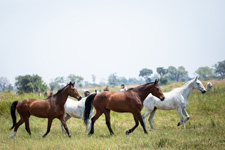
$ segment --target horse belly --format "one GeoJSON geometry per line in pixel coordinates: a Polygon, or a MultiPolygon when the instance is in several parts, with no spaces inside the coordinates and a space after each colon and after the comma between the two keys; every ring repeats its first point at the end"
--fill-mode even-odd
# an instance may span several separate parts
{"type": "Polygon", "coordinates": [[[82,118],[83,114],[84,108],[83,108],[79,106],[74,108],[73,108],[66,111],[66,113],[73,117],[78,118],[82,118]]]}
{"type": "Polygon", "coordinates": [[[165,101],[159,101],[161,102],[157,102],[155,105],[156,108],[158,109],[167,110],[171,110],[176,109],[176,105],[175,107],[174,103],[165,101]]]}
{"type": "Polygon", "coordinates": [[[130,106],[128,105],[130,104],[120,102],[119,104],[113,101],[112,101],[108,102],[108,103],[106,107],[108,109],[112,110],[116,112],[130,112],[131,110],[130,106]]]}
{"type": "Polygon", "coordinates": [[[42,118],[48,118],[49,114],[50,106],[48,103],[41,103],[35,102],[37,103],[32,103],[29,108],[29,113],[34,116],[42,118]]]}

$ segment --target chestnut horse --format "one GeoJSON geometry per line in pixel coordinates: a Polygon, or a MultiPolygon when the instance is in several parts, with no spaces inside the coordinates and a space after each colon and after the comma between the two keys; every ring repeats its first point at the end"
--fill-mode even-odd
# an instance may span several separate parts
{"type": "Polygon", "coordinates": [[[93,94],[89,96],[86,100],[85,107],[84,118],[85,124],[87,124],[87,120],[89,117],[90,111],[92,107],[93,104],[95,106],[96,112],[95,116],[91,119],[91,129],[88,135],[92,135],[94,132],[94,124],[97,119],[104,113],[105,114],[106,124],[111,135],[114,134],[111,128],[110,117],[110,110],[112,110],[116,112],[128,112],[132,113],[135,121],[136,125],[125,133],[128,134],[132,132],[133,132],[140,122],[143,128],[145,134],[147,134],[147,132],[141,116],[141,111],[143,107],[143,102],[147,96],[151,93],[162,100],[164,100],[164,95],[160,89],[158,85],[158,80],[155,80],[155,82],[145,84],[132,89],[130,89],[124,92],[112,92],[106,91],[99,94],[93,94]]]}
{"type": "Polygon", "coordinates": [[[17,130],[21,124],[25,123],[25,128],[31,137],[32,136],[30,131],[29,124],[29,119],[30,115],[31,115],[42,118],[48,118],[48,122],[47,131],[42,137],[43,139],[50,131],[51,125],[54,118],[58,118],[60,120],[64,127],[67,132],[68,136],[71,137],[67,126],[65,122],[64,114],[65,108],[64,110],[64,105],[69,95],[79,100],[82,98],[74,86],[75,83],[69,83],[69,84],[60,90],[54,95],[50,96],[46,99],[26,99],[19,101],[14,101],[11,106],[11,116],[13,121],[13,125],[10,130],[14,128],[14,132],[11,137],[12,138],[17,135],[16,134],[17,130]],[[17,110],[20,116],[20,120],[16,123],[16,116],[15,111],[17,110]]]}

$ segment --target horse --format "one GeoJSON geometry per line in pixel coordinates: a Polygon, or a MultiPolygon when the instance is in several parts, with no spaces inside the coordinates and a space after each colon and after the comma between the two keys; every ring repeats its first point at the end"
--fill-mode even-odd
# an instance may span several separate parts
{"type": "Polygon", "coordinates": [[[148,120],[150,125],[151,129],[154,129],[152,124],[153,118],[157,109],[166,110],[172,110],[176,109],[178,111],[180,118],[180,122],[176,125],[179,126],[182,124],[183,128],[185,128],[185,126],[184,124],[190,117],[185,109],[187,107],[188,103],[188,99],[193,89],[196,89],[200,91],[204,94],[206,91],[200,80],[199,81],[197,76],[196,78],[192,79],[182,86],[178,88],[176,88],[169,92],[165,92],[164,94],[165,96],[165,100],[163,101],[161,101],[156,97],[150,94],[149,95],[145,100],[144,102],[145,112],[142,116],[144,123],[145,125],[145,119],[150,113],[150,116],[148,120]],[[183,116],[184,115],[187,117],[184,121],[183,116]]]}
{"type": "MultiPolygon", "coordinates": [[[[84,119],[84,114],[85,104],[86,100],[90,95],[87,97],[82,98],[80,101],[75,101],[72,99],[68,98],[64,106],[65,108],[65,115],[64,113],[65,118],[65,122],[67,122],[67,120],[68,120],[72,117],[76,118],[80,118],[84,119]]],[[[86,130],[89,130],[90,129],[91,119],[90,117],[93,115],[94,111],[93,106],[90,111],[89,118],[87,119],[86,130]]],[[[64,133],[63,125],[61,123],[62,133],[64,133]]],[[[96,90],[95,89],[95,93],[97,94],[100,92],[96,90]]]]}
{"type": "Polygon", "coordinates": [[[68,136],[71,137],[70,133],[64,119],[64,114],[65,108],[64,110],[64,105],[69,95],[79,100],[82,98],[75,87],[74,86],[75,83],[70,82],[70,83],[60,90],[55,94],[45,99],[26,99],[18,101],[14,101],[11,106],[11,116],[13,121],[13,125],[10,130],[14,128],[14,132],[11,137],[12,138],[16,136],[17,130],[21,124],[25,123],[25,128],[28,133],[32,138],[32,135],[29,126],[29,119],[30,115],[32,115],[41,118],[48,118],[48,122],[47,131],[42,137],[43,139],[50,131],[51,125],[54,118],[58,118],[60,120],[64,127],[67,132],[68,136]],[[15,113],[16,109],[20,116],[20,120],[16,123],[16,117],[15,113]]]}
{"type": "Polygon", "coordinates": [[[91,118],[91,129],[88,135],[92,135],[94,132],[94,124],[97,119],[104,113],[106,121],[106,124],[111,135],[115,134],[114,133],[111,128],[110,117],[110,110],[121,113],[123,112],[127,112],[132,113],[135,121],[135,126],[126,132],[126,134],[129,134],[134,131],[137,126],[138,126],[140,121],[143,128],[145,134],[147,134],[141,115],[141,111],[143,107],[143,102],[150,92],[151,93],[162,100],[165,98],[162,92],[159,87],[158,82],[158,80],[155,80],[155,82],[145,84],[132,89],[128,90],[124,92],[115,92],[105,91],[101,93],[96,95],[96,94],[92,95],[92,97],[86,100],[85,104],[85,108],[84,117],[85,124],[87,124],[87,120],[89,117],[90,111],[92,106],[94,105],[96,112],[95,116],[91,118]]]}
{"type": "Polygon", "coordinates": [[[211,90],[209,91],[214,91],[213,87],[211,82],[207,82],[207,89],[211,90]]]}
{"type": "Polygon", "coordinates": [[[90,91],[86,89],[82,89],[82,92],[86,98],[88,95],[90,95],[90,91]]]}

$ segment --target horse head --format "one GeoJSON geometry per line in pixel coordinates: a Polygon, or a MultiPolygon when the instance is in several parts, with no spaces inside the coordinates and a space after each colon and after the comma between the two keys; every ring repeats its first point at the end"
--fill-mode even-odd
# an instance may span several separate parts
{"type": "Polygon", "coordinates": [[[75,82],[70,82],[68,86],[69,87],[68,94],[68,95],[73,97],[79,100],[83,99],[82,98],[81,95],[80,95],[75,87],[74,88],[75,82]]]}
{"type": "Polygon", "coordinates": [[[154,85],[152,89],[153,91],[152,90],[152,95],[153,95],[158,98],[162,101],[166,98],[165,97],[163,93],[159,87],[157,78],[154,83],[154,85]]]}
{"type": "Polygon", "coordinates": [[[205,88],[199,79],[198,75],[194,80],[194,84],[193,85],[194,89],[196,89],[202,92],[203,94],[206,93],[206,89],[205,88]]]}

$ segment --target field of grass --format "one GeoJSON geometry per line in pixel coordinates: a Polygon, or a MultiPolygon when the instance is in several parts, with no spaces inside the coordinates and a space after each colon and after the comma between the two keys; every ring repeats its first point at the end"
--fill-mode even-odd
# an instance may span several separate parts
{"type": "MultiPolygon", "coordinates": [[[[215,91],[211,92],[209,91],[205,94],[195,90],[190,95],[188,107],[186,109],[190,116],[190,118],[186,123],[186,128],[183,130],[181,126],[177,127],[177,123],[179,122],[179,116],[176,110],[168,111],[157,110],[153,123],[155,129],[152,131],[146,117],[146,123],[148,135],[145,135],[141,126],[139,125],[134,132],[129,135],[125,135],[126,131],[134,126],[133,116],[128,113],[119,113],[111,112],[111,124],[115,135],[111,136],[110,135],[105,123],[104,114],[95,122],[95,133],[90,137],[86,135],[88,134],[82,120],[73,118],[68,121],[67,124],[70,130],[72,136],[70,139],[66,134],[62,134],[59,120],[55,119],[53,122],[51,130],[45,139],[39,139],[46,132],[47,126],[47,119],[43,119],[34,117],[30,117],[30,126],[33,137],[31,138],[26,131],[24,123],[18,130],[17,135],[14,139],[10,139],[10,135],[14,132],[9,130],[12,124],[9,108],[11,104],[14,100],[20,100],[26,98],[40,98],[39,96],[32,94],[17,95],[12,93],[0,93],[0,142],[1,140],[0,149],[55,149],[59,150],[64,149],[140,149],[218,149],[225,149],[225,80],[213,80],[212,82],[215,91]]],[[[183,85],[185,83],[173,83],[165,86],[161,86],[162,92],[169,91],[173,88],[183,85]]],[[[112,91],[118,91],[120,87],[115,87],[112,91]]],[[[203,83],[206,88],[206,82],[203,82],[203,83]]],[[[17,122],[19,118],[17,114],[17,122]]],[[[142,113],[145,112],[143,108],[142,113]]]]}

